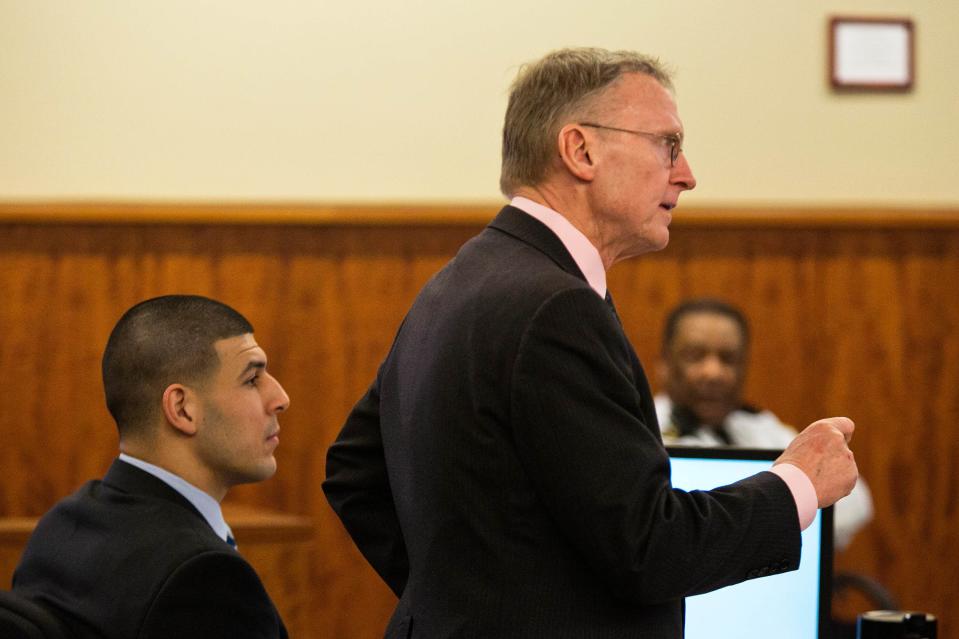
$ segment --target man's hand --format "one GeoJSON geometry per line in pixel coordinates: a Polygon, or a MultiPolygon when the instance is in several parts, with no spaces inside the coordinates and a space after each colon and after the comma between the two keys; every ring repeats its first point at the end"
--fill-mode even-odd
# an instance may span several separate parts
{"type": "Polygon", "coordinates": [[[850,493],[857,481],[858,471],[853,454],[848,445],[855,427],[853,421],[845,417],[834,417],[816,421],[804,429],[789,445],[775,463],[789,463],[801,469],[811,480],[817,495],[820,509],[829,506],[850,493]]]}

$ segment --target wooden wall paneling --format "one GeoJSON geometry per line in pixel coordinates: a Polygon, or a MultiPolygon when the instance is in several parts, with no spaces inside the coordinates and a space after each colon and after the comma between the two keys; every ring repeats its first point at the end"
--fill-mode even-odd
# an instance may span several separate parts
{"type": "MultiPolygon", "coordinates": [[[[337,412],[324,426],[324,443],[328,446],[337,434],[345,416],[369,385],[381,358],[389,347],[391,336],[400,319],[403,307],[410,300],[408,273],[404,268],[400,244],[405,239],[397,237],[392,242],[375,230],[371,232],[345,234],[337,250],[338,270],[334,275],[337,294],[343,301],[343,310],[336,319],[339,349],[337,376],[331,380],[343,387],[337,412]]],[[[315,452],[320,459],[315,488],[316,507],[324,511],[322,535],[341,552],[327,555],[322,564],[316,566],[322,583],[330,585],[326,599],[321,604],[330,636],[374,636],[384,628],[394,602],[393,596],[362,558],[325,502],[319,485],[324,477],[325,448],[315,452]],[[368,607],[363,615],[342,614],[344,610],[354,609],[356,599],[367,601],[368,607]]]]}
{"type": "MultiPolygon", "coordinates": [[[[272,480],[231,491],[232,501],[311,517],[316,533],[306,544],[307,598],[296,600],[297,611],[307,610],[314,637],[379,637],[396,600],[355,550],[322,496],[325,452],[352,406],[369,384],[416,292],[492,214],[434,215],[425,221],[351,210],[349,223],[337,224],[334,216],[312,225],[303,210],[295,225],[248,210],[238,219],[217,208],[216,216],[198,210],[178,221],[137,223],[112,210],[112,224],[79,219],[0,222],[0,366],[14,383],[0,385],[0,459],[7,481],[0,483],[0,515],[38,515],[82,482],[103,472],[116,450],[116,431],[103,406],[98,363],[108,332],[120,314],[136,301],[167,292],[195,292],[221,298],[249,316],[277,377],[293,399],[289,412],[282,416],[278,474],[272,480]]],[[[678,216],[668,249],[617,265],[610,273],[610,286],[625,326],[654,384],[661,325],[670,307],[691,295],[723,296],[744,309],[752,321],[754,337],[747,396],[799,427],[822,415],[847,412],[860,423],[853,449],[876,498],[876,519],[837,560],[837,566],[878,577],[908,606],[944,615],[941,636],[949,637],[949,613],[959,594],[951,576],[959,572],[957,507],[959,448],[954,425],[959,412],[959,307],[954,290],[959,268],[959,215],[887,220],[841,215],[833,225],[826,213],[814,210],[807,221],[799,210],[780,225],[764,216],[678,216]]],[[[277,571],[284,560],[267,561],[264,570],[277,571]]]]}
{"type": "Polygon", "coordinates": [[[875,564],[876,570],[892,583],[901,584],[904,605],[917,607],[930,600],[953,603],[959,599],[956,581],[940,582],[938,576],[943,567],[937,561],[919,562],[908,571],[898,562],[888,562],[887,557],[929,556],[938,558],[953,556],[956,543],[956,465],[959,458],[955,435],[955,421],[959,413],[959,385],[957,381],[959,319],[954,289],[959,269],[957,235],[928,235],[908,234],[899,240],[901,248],[899,282],[901,296],[889,301],[884,310],[896,312],[901,319],[902,343],[898,364],[903,372],[903,391],[884,403],[877,400],[873,417],[878,421],[867,451],[878,493],[874,551],[866,560],[875,564]]]}

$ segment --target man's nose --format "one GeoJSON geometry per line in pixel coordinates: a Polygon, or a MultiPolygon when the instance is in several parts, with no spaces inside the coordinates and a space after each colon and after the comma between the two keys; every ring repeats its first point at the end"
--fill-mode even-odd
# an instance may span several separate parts
{"type": "Polygon", "coordinates": [[[271,376],[270,378],[275,386],[269,401],[270,411],[272,413],[277,413],[282,412],[288,409],[290,403],[290,399],[279,381],[271,376]]]}
{"type": "Polygon", "coordinates": [[[679,185],[685,190],[691,190],[695,188],[697,182],[693,174],[689,163],[684,152],[680,152],[672,169],[670,177],[671,183],[679,185]]]}
{"type": "Polygon", "coordinates": [[[700,371],[703,376],[709,379],[716,379],[722,377],[725,372],[725,366],[719,357],[714,355],[709,355],[701,361],[700,371]]]}

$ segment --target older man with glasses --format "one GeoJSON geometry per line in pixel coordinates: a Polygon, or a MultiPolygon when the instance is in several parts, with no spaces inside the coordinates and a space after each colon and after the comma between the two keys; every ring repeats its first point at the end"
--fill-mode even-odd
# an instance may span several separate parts
{"type": "Polygon", "coordinates": [[[671,217],[681,194],[697,184],[682,149],[683,130],[668,75],[654,58],[628,52],[568,48],[524,67],[512,88],[504,125],[501,188],[511,203],[425,286],[407,315],[371,387],[355,407],[328,454],[325,494],[364,555],[399,598],[386,637],[564,638],[671,638],[683,635],[683,597],[745,580],[748,576],[796,569],[800,555],[800,530],[811,521],[817,507],[829,505],[852,489],[858,473],[847,443],[854,425],[845,417],[820,420],[801,433],[771,471],[711,492],[687,493],[671,489],[668,463],[645,374],[621,327],[606,288],[606,270],[620,260],[666,247],[671,217]]]}

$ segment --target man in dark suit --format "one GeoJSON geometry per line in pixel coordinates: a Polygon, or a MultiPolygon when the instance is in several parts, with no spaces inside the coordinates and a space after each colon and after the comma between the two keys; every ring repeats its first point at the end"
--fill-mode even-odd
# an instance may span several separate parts
{"type": "Polygon", "coordinates": [[[713,491],[689,493],[673,490],[648,383],[607,295],[605,271],[618,260],[666,247],[671,210],[695,181],[682,150],[682,129],[666,74],[656,60],[629,52],[576,49],[555,52],[524,69],[512,87],[504,128],[501,188],[513,201],[419,293],[368,393],[358,402],[328,454],[325,493],[364,556],[400,598],[385,635],[391,638],[671,638],[683,635],[683,597],[763,575],[795,569],[800,561],[800,529],[811,522],[817,506],[827,506],[853,488],[857,471],[847,444],[854,425],[845,417],[813,423],[782,456],[774,470],[713,491]]]}
{"type": "Polygon", "coordinates": [[[200,296],[166,296],[142,302],[129,310],[115,326],[104,353],[102,369],[107,405],[119,428],[121,454],[101,481],[91,481],[58,504],[40,520],[14,575],[14,590],[49,608],[81,638],[278,638],[288,636],[280,617],[253,568],[240,556],[219,505],[231,485],[264,480],[276,472],[277,416],[290,402],[279,382],[266,371],[266,353],[256,344],[251,324],[231,307],[200,296]]]}

